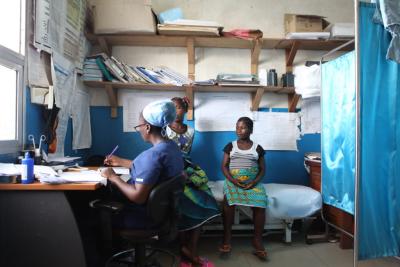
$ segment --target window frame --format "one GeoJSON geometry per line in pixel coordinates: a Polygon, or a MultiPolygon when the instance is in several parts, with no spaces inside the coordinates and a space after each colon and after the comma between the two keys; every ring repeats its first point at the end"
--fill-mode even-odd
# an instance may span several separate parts
{"type": "Polygon", "coordinates": [[[16,89],[16,139],[12,140],[0,140],[0,154],[9,154],[18,152],[22,146],[23,142],[23,103],[24,93],[23,89],[25,84],[24,74],[25,66],[25,56],[14,51],[1,45],[0,46],[0,64],[17,72],[17,76],[16,89]]]}

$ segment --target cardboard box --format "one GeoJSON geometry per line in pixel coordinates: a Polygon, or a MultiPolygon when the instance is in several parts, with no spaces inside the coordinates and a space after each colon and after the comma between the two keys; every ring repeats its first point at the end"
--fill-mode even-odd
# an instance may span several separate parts
{"type": "Polygon", "coordinates": [[[290,14],[286,14],[284,15],[285,37],[288,33],[295,32],[322,32],[329,24],[330,23],[323,18],[325,17],[314,15],[310,15],[290,14]]]}
{"type": "Polygon", "coordinates": [[[96,0],[94,3],[94,34],[124,34],[129,33],[152,34],[156,34],[156,24],[154,16],[151,9],[151,0],[96,0]]]}

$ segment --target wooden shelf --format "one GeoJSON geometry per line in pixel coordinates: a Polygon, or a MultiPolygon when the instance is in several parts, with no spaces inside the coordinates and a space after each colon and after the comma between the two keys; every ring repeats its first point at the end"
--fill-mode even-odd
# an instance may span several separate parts
{"type": "MultiPolygon", "coordinates": [[[[174,36],[152,35],[128,35],[112,34],[102,35],[86,34],[88,40],[93,44],[100,44],[99,40],[103,40],[110,46],[144,46],[167,47],[187,47],[187,40],[192,38],[195,47],[222,48],[252,49],[255,41],[229,37],[210,37],[188,36],[174,36]]],[[[268,38],[263,38],[259,40],[262,42],[261,49],[286,49],[291,47],[294,42],[300,42],[299,50],[330,50],[338,46],[347,42],[349,40],[300,40],[290,39],[268,38]]],[[[342,51],[349,51],[354,49],[354,45],[342,49],[342,51]]]]}
{"type": "MultiPolygon", "coordinates": [[[[137,46],[170,47],[186,47],[188,58],[188,78],[195,80],[195,47],[214,48],[222,48],[249,49],[251,58],[250,73],[256,75],[258,74],[259,57],[261,49],[283,49],[286,53],[286,71],[292,71],[293,62],[298,50],[331,50],[350,41],[346,40],[309,40],[293,39],[263,38],[256,40],[248,40],[231,37],[178,36],[119,34],[115,34],[96,35],[87,33],[86,37],[93,45],[99,45],[105,53],[111,55],[113,46],[137,46]]],[[[254,93],[252,109],[258,108],[259,103],[264,92],[269,92],[284,93],[288,94],[288,108],[289,112],[295,112],[300,96],[295,94],[293,88],[271,87],[238,87],[204,86],[182,87],[166,85],[146,85],[100,82],[86,82],[85,84],[91,87],[104,87],[108,94],[112,112],[112,117],[116,117],[117,108],[116,97],[118,88],[161,90],[174,90],[181,91],[185,90],[188,97],[193,101],[193,91],[224,92],[250,92],[254,93]]],[[[349,51],[354,49],[354,43],[342,48],[340,51],[349,51]]],[[[193,106],[189,107],[188,119],[191,119],[193,114],[193,106]]]]}
{"type": "Polygon", "coordinates": [[[153,91],[185,91],[187,97],[191,100],[188,115],[187,114],[188,120],[192,120],[193,116],[193,108],[194,92],[251,92],[253,97],[251,110],[256,111],[258,109],[261,98],[264,92],[271,92],[281,94],[294,94],[294,88],[290,87],[259,86],[220,86],[216,85],[212,86],[206,86],[192,85],[180,86],[160,84],[137,84],[117,82],[86,81],[84,81],[84,84],[89,87],[96,88],[104,88],[107,92],[109,98],[111,109],[111,117],[117,117],[118,100],[117,95],[117,89],[149,90],[153,91]]]}

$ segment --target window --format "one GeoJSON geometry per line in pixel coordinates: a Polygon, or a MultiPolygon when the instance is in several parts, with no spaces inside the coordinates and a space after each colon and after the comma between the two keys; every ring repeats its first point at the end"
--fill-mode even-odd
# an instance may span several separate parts
{"type": "Polygon", "coordinates": [[[0,3],[0,154],[17,152],[22,142],[22,91],[24,78],[25,44],[25,0],[2,0],[0,3]]]}

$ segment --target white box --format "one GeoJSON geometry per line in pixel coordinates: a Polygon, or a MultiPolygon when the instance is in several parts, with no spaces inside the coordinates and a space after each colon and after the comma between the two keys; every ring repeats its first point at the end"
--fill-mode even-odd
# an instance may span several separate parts
{"type": "Polygon", "coordinates": [[[94,7],[94,34],[118,34],[125,33],[156,34],[156,25],[154,16],[151,9],[151,0],[96,0],[94,7]]]}

